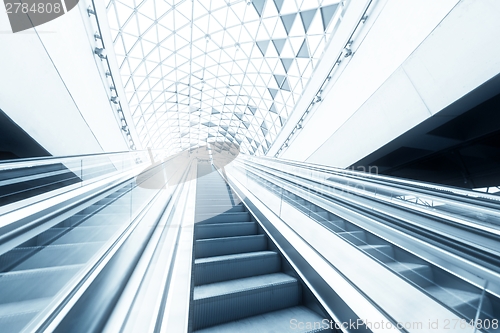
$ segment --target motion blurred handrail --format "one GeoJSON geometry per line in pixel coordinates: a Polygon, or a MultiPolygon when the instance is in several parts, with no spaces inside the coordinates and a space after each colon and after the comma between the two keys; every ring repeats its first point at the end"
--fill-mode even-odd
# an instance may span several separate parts
{"type": "Polygon", "coordinates": [[[0,215],[65,192],[119,174],[124,174],[138,167],[146,168],[149,164],[153,163],[150,151],[143,150],[127,152],[90,154],[61,157],[48,157],[20,160],[5,161],[0,164],[0,215]]]}
{"type": "MultiPolygon", "coordinates": [[[[245,156],[240,159],[277,170],[316,182],[321,185],[337,187],[342,188],[349,187],[349,193],[353,193],[393,205],[427,214],[440,219],[445,218],[456,223],[494,233],[498,233],[500,225],[500,203],[490,201],[487,205],[479,198],[469,196],[465,198],[461,195],[457,197],[447,195],[440,192],[432,191],[421,195],[422,190],[409,185],[395,186],[391,183],[382,183],[378,181],[375,185],[373,180],[366,179],[367,175],[354,171],[354,175],[361,174],[352,184],[349,180],[351,176],[336,172],[328,172],[328,168],[312,168],[306,164],[274,159],[250,157],[245,156]],[[405,200],[401,196],[415,196],[415,200],[422,199],[429,200],[435,204],[425,205],[405,200]],[[299,171],[290,170],[290,168],[299,168],[299,171]],[[325,175],[333,175],[329,179],[325,175]],[[305,170],[312,174],[305,174],[305,170]]],[[[476,192],[468,191],[475,195],[476,192]]],[[[382,179],[386,176],[378,176],[382,179]]]]}
{"type": "Polygon", "coordinates": [[[340,168],[290,160],[265,157],[257,157],[253,156],[251,158],[271,161],[288,165],[300,167],[318,171],[327,172],[334,174],[340,174],[346,176],[357,177],[373,181],[382,181],[401,186],[410,186],[415,188],[415,190],[420,189],[435,191],[434,195],[456,195],[472,199],[486,199],[494,202],[500,204],[500,196],[477,191],[464,189],[447,185],[418,181],[394,177],[355,170],[340,168]]]}
{"type": "Polygon", "coordinates": [[[497,243],[500,236],[500,229],[490,228],[483,225],[479,225],[451,216],[447,216],[438,211],[429,210],[425,211],[411,207],[402,206],[392,201],[383,198],[371,197],[363,194],[361,190],[344,186],[338,186],[343,192],[339,195],[336,188],[331,191],[326,188],[320,188],[326,185],[317,179],[309,179],[305,178],[301,175],[297,176],[288,174],[286,170],[276,169],[269,165],[262,165],[257,163],[250,167],[265,171],[261,168],[273,170],[274,173],[281,173],[281,177],[286,180],[299,186],[311,189],[317,193],[328,194],[350,204],[371,212],[381,213],[391,219],[396,218],[400,223],[410,228],[416,228],[424,232],[429,232],[440,237],[453,238],[460,243],[477,250],[477,255],[482,254],[495,257],[495,264],[499,259],[499,252],[491,245],[497,243]],[[315,189],[310,182],[314,182],[321,186],[315,189]],[[469,235],[466,239],[463,234],[465,231],[469,235]],[[434,222],[441,222],[437,224],[434,222]]]}
{"type": "Polygon", "coordinates": [[[99,153],[85,154],[79,155],[57,156],[47,156],[30,158],[20,159],[6,160],[0,161],[0,170],[6,170],[11,169],[13,165],[15,168],[28,167],[32,166],[32,162],[37,162],[36,166],[37,165],[44,165],[58,163],[62,163],[66,161],[77,159],[99,157],[107,157],[124,155],[131,154],[129,155],[135,154],[148,153],[148,150],[137,150],[133,151],[113,152],[99,153]]]}

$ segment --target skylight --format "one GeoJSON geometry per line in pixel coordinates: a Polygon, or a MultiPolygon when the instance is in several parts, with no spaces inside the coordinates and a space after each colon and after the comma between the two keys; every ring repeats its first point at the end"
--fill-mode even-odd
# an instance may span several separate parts
{"type": "Polygon", "coordinates": [[[108,17],[122,80],[135,124],[144,147],[165,148],[174,153],[213,141],[227,141],[240,145],[241,152],[259,155],[265,154],[292,112],[325,48],[330,37],[336,28],[342,6],[335,0],[149,0],[140,1],[112,0],[107,5],[108,17]]]}

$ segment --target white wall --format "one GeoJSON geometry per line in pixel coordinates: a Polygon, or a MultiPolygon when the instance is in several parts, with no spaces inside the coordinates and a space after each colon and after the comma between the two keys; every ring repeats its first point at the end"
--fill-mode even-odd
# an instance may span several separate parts
{"type": "Polygon", "coordinates": [[[413,0],[409,1],[389,0],[356,50],[353,56],[338,79],[329,89],[323,101],[305,123],[304,128],[296,134],[290,146],[280,157],[340,167],[347,167],[374,151],[455,101],[500,72],[500,19],[500,2],[495,0],[444,0],[440,1],[424,0],[413,0]]]}
{"type": "Polygon", "coordinates": [[[53,155],[57,156],[129,150],[117,121],[115,107],[109,100],[110,95],[109,86],[104,74],[104,64],[92,52],[97,43],[87,32],[94,27],[86,11],[88,4],[81,0],[78,6],[66,14],[50,22],[24,32],[12,34],[5,11],[0,11],[0,108],[39,143],[53,155]]]}

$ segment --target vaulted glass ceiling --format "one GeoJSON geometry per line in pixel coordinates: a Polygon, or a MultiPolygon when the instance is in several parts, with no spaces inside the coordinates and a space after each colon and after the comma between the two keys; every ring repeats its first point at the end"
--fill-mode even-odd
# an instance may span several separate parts
{"type": "Polygon", "coordinates": [[[311,76],[340,17],[340,0],[112,0],[107,5],[108,17],[121,76],[134,122],[144,147],[167,148],[171,154],[212,141],[226,141],[239,144],[242,152],[252,154],[265,154],[289,117],[311,76]]]}

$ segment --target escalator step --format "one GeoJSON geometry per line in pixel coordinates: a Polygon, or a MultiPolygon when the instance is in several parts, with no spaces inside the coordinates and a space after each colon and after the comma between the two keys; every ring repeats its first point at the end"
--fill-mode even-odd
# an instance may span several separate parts
{"type": "Polygon", "coordinates": [[[78,226],[65,233],[65,234],[51,242],[51,245],[69,244],[82,243],[95,242],[106,241],[119,230],[116,226],[102,226],[98,227],[82,226],[78,226]]]}
{"type": "Polygon", "coordinates": [[[254,222],[237,222],[233,223],[226,223],[198,224],[195,225],[195,233],[196,239],[206,239],[211,238],[226,237],[241,236],[248,235],[257,234],[257,224],[254,222]]]}
{"type": "Polygon", "coordinates": [[[303,306],[298,306],[267,313],[207,328],[196,331],[195,333],[229,333],[240,332],[243,326],[246,332],[273,333],[279,332],[288,333],[312,333],[329,332],[329,328],[321,324],[324,319],[319,315],[311,310],[303,306]],[[297,323],[313,323],[311,328],[305,325],[300,325],[297,323]],[[296,322],[291,321],[292,317],[296,322]]]}
{"type": "Polygon", "coordinates": [[[226,190],[222,191],[213,192],[205,193],[197,193],[196,197],[197,201],[202,200],[218,200],[231,197],[234,198],[238,197],[232,192],[227,190],[226,190]]]}
{"type": "Polygon", "coordinates": [[[19,255],[19,252],[25,252],[30,251],[34,253],[10,270],[13,271],[17,271],[31,269],[52,267],[69,265],[82,264],[86,263],[102,246],[105,242],[94,242],[90,243],[82,243],[58,245],[50,245],[45,247],[31,248],[20,248],[11,250],[12,256],[19,255]]]}
{"type": "Polygon", "coordinates": [[[46,244],[60,235],[71,229],[67,228],[52,228],[43,232],[29,241],[23,244],[23,246],[41,246],[46,244]]]}
{"type": "Polygon", "coordinates": [[[124,204],[120,204],[120,200],[115,201],[112,205],[106,206],[95,204],[84,209],[77,214],[91,214],[95,212],[100,209],[99,214],[103,213],[104,214],[115,214],[126,213],[130,211],[130,205],[124,204]]]}
{"type": "Polygon", "coordinates": [[[69,266],[57,267],[34,269],[3,273],[0,274],[0,289],[2,292],[1,303],[3,304],[29,300],[54,296],[84,265],[73,265],[69,266]]]}
{"type": "Polygon", "coordinates": [[[237,212],[233,213],[224,213],[214,216],[211,214],[196,214],[196,223],[209,223],[232,222],[251,222],[251,215],[247,212],[237,212]]]}
{"type": "Polygon", "coordinates": [[[338,235],[349,241],[355,245],[366,245],[366,235],[364,231],[353,231],[349,232],[339,232],[338,235]]]}
{"type": "Polygon", "coordinates": [[[228,213],[245,212],[245,208],[242,204],[234,206],[224,205],[207,205],[205,206],[197,205],[196,210],[196,215],[200,214],[219,213],[219,214],[224,213],[228,213]]]}
{"type": "Polygon", "coordinates": [[[109,196],[107,197],[102,199],[95,203],[98,205],[107,205],[113,202],[116,199],[113,197],[109,197],[109,196]]]}
{"type": "Polygon", "coordinates": [[[300,285],[296,279],[288,275],[281,273],[271,274],[221,282],[195,287],[193,297],[193,329],[195,330],[240,319],[286,308],[296,306],[301,302],[300,295],[300,285]]]}
{"type": "Polygon", "coordinates": [[[232,254],[250,252],[263,251],[267,249],[267,240],[265,235],[259,235],[241,236],[233,237],[217,238],[200,240],[196,240],[195,253],[195,258],[202,258],[232,254]]]}
{"type": "Polygon", "coordinates": [[[215,182],[211,183],[208,183],[202,186],[199,186],[198,189],[197,193],[214,191],[215,190],[222,190],[227,191],[228,189],[228,187],[224,184],[221,182],[215,182]]]}
{"type": "Polygon", "coordinates": [[[316,219],[319,220],[327,220],[331,218],[331,214],[329,212],[325,211],[319,211],[315,212],[311,212],[311,216],[316,219]]]}
{"type": "Polygon", "coordinates": [[[358,247],[361,249],[383,262],[395,261],[394,260],[394,250],[392,246],[390,245],[365,245],[358,247]]]}
{"type": "Polygon", "coordinates": [[[229,280],[274,273],[280,271],[281,267],[281,263],[279,255],[275,252],[271,251],[260,251],[258,252],[253,252],[220,256],[196,259],[194,269],[194,285],[200,285],[229,280]]]}
{"type": "Polygon", "coordinates": [[[77,225],[89,215],[86,214],[76,214],[66,219],[58,225],[64,228],[71,227],[77,225]]]}
{"type": "Polygon", "coordinates": [[[89,206],[78,212],[78,214],[83,215],[87,215],[92,214],[96,212],[103,207],[102,205],[94,204],[90,206],[89,206]]]}
{"type": "Polygon", "coordinates": [[[431,285],[433,280],[433,275],[431,267],[429,265],[412,263],[402,262],[390,262],[385,264],[394,271],[402,275],[419,286],[424,287],[431,285]]]}
{"type": "Polygon", "coordinates": [[[129,213],[117,214],[105,214],[101,212],[99,214],[90,216],[85,221],[78,225],[78,227],[85,227],[83,226],[92,227],[104,226],[115,225],[120,225],[125,223],[130,222],[131,217],[129,213]]]}
{"type": "MultiPolygon", "coordinates": [[[[0,325],[3,318],[5,318],[9,316],[13,316],[21,314],[30,313],[35,313],[42,310],[47,306],[51,299],[50,297],[45,297],[47,298],[42,298],[26,300],[13,303],[6,303],[8,304],[2,303],[0,305],[0,325]]],[[[0,327],[4,328],[1,324],[0,327]]],[[[10,332],[7,329],[6,332],[10,332]]]]}
{"type": "Polygon", "coordinates": [[[229,196],[225,196],[225,197],[218,199],[212,197],[203,199],[197,199],[196,202],[196,206],[205,207],[203,206],[218,205],[223,205],[228,206],[230,207],[235,206],[241,203],[238,198],[235,197],[231,198],[229,196]]]}
{"type": "Polygon", "coordinates": [[[30,309],[25,310],[19,313],[7,315],[4,316],[0,315],[0,327],[2,330],[2,332],[21,332],[24,327],[37,315],[38,311],[30,311],[30,309]]]}
{"type": "MultiPolygon", "coordinates": [[[[434,297],[448,306],[453,308],[468,318],[471,319],[475,318],[481,295],[479,291],[477,293],[453,288],[445,288],[434,285],[424,289],[434,297]]],[[[482,311],[486,313],[492,313],[492,308],[491,303],[488,298],[484,298],[482,305],[482,311]]]]}
{"type": "Polygon", "coordinates": [[[338,233],[342,232],[346,232],[345,221],[344,221],[340,219],[339,220],[331,221],[327,221],[326,224],[329,228],[335,232],[339,232],[338,233]]]}
{"type": "Polygon", "coordinates": [[[123,191],[117,191],[107,196],[107,198],[111,198],[113,199],[118,197],[122,195],[128,191],[125,190],[121,190],[123,191]]]}

